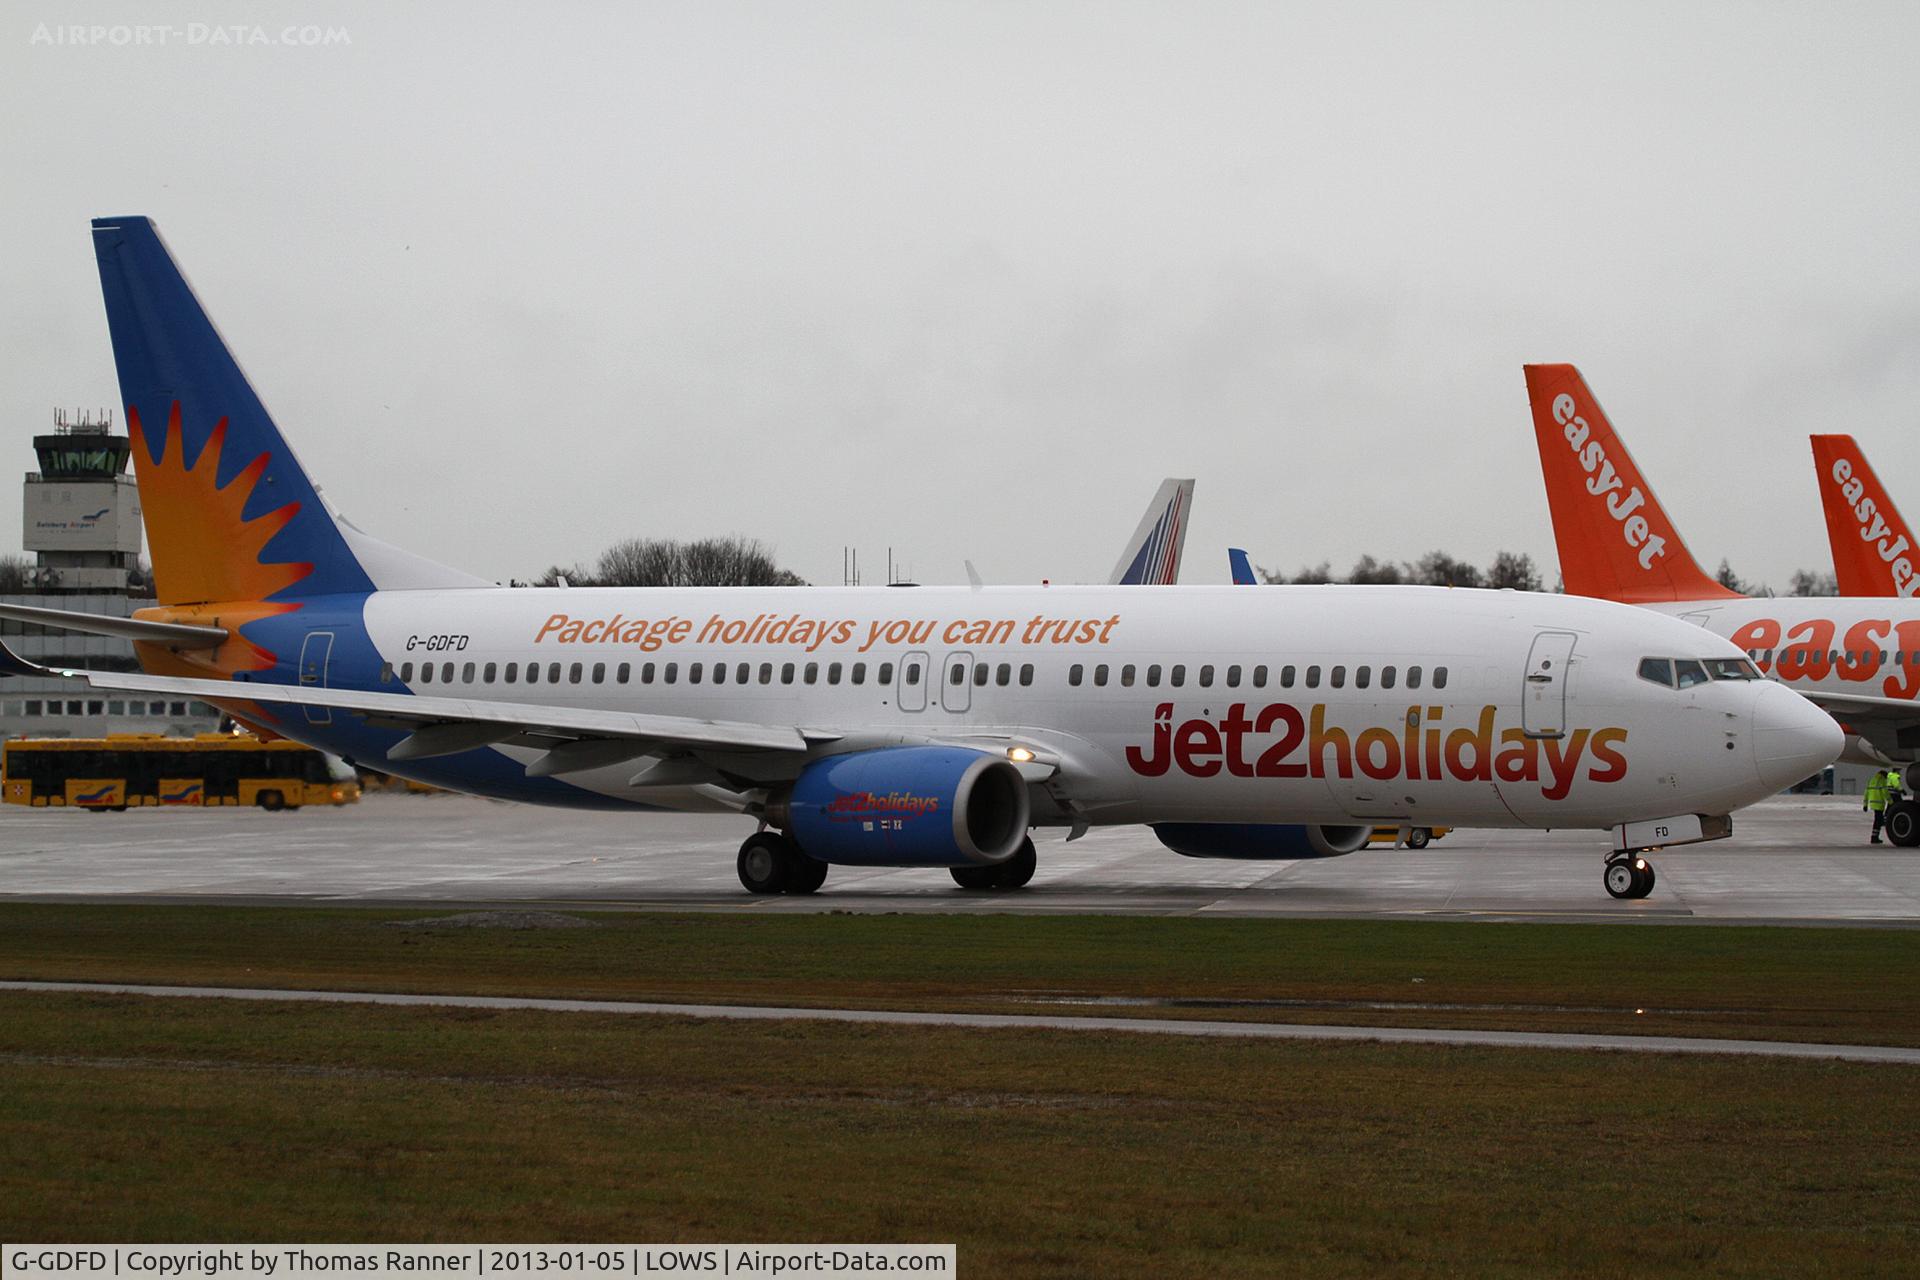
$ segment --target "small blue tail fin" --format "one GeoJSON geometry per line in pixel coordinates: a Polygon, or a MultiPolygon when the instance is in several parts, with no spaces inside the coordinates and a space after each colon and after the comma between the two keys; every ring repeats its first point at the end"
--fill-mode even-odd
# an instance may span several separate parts
{"type": "Polygon", "coordinates": [[[1250,562],[1249,555],[1245,550],[1237,548],[1228,548],[1228,556],[1232,583],[1236,585],[1257,585],[1258,580],[1250,562]]]}

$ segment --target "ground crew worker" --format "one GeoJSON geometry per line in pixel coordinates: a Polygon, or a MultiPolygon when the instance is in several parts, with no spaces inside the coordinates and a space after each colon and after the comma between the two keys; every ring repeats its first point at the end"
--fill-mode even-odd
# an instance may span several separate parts
{"type": "Polygon", "coordinates": [[[1898,792],[1900,779],[1898,773],[1891,769],[1883,769],[1875,772],[1866,784],[1863,796],[1863,809],[1871,811],[1873,819],[1870,843],[1881,844],[1881,832],[1888,803],[1898,792]]]}

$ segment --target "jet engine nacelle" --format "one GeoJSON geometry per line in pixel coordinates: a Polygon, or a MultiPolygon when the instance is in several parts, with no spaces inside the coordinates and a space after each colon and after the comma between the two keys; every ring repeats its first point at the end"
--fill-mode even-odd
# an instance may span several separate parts
{"type": "Polygon", "coordinates": [[[769,808],[769,819],[782,826],[808,856],[832,864],[883,866],[954,867],[994,865],[1014,855],[1025,838],[1031,816],[1026,783],[1004,756],[970,749],[927,746],[886,748],[824,758],[806,766],[783,801],[769,808]]]}
{"type": "Polygon", "coordinates": [[[1294,860],[1343,856],[1364,848],[1372,829],[1368,826],[1248,824],[1164,823],[1151,825],[1156,836],[1167,847],[1186,857],[1250,860],[1294,860]]]}

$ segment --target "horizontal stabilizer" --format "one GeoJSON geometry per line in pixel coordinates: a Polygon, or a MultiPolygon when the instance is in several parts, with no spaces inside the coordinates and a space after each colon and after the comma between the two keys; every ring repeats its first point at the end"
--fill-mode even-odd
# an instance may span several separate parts
{"type": "Polygon", "coordinates": [[[204,649],[217,647],[228,639],[230,634],[226,628],[143,621],[138,619],[11,604],[0,604],[0,617],[33,625],[138,641],[175,649],[204,649]]]}

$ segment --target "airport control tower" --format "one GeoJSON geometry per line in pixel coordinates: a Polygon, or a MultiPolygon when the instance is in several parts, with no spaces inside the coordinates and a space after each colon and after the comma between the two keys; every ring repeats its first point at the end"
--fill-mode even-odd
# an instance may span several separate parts
{"type": "MultiPolygon", "coordinates": [[[[3,602],[124,617],[153,602],[140,570],[143,525],[137,485],[128,472],[132,441],[112,431],[112,415],[56,412],[53,433],[33,437],[39,470],[25,475],[22,547],[36,556],[26,594],[1,596],[3,602]]],[[[214,730],[219,714],[204,703],[183,699],[107,695],[52,678],[12,678],[0,682],[0,737],[99,737],[109,733],[187,734],[214,730]]],[[[139,669],[131,641],[0,620],[0,636],[25,659],[44,665],[124,672],[139,669]]]]}
{"type": "Polygon", "coordinates": [[[127,595],[142,546],[142,518],[136,482],[127,472],[131,445],[129,438],[112,434],[112,413],[70,415],[56,410],[54,434],[35,436],[34,447],[41,469],[25,477],[22,548],[38,557],[34,583],[41,594],[127,595]]]}

